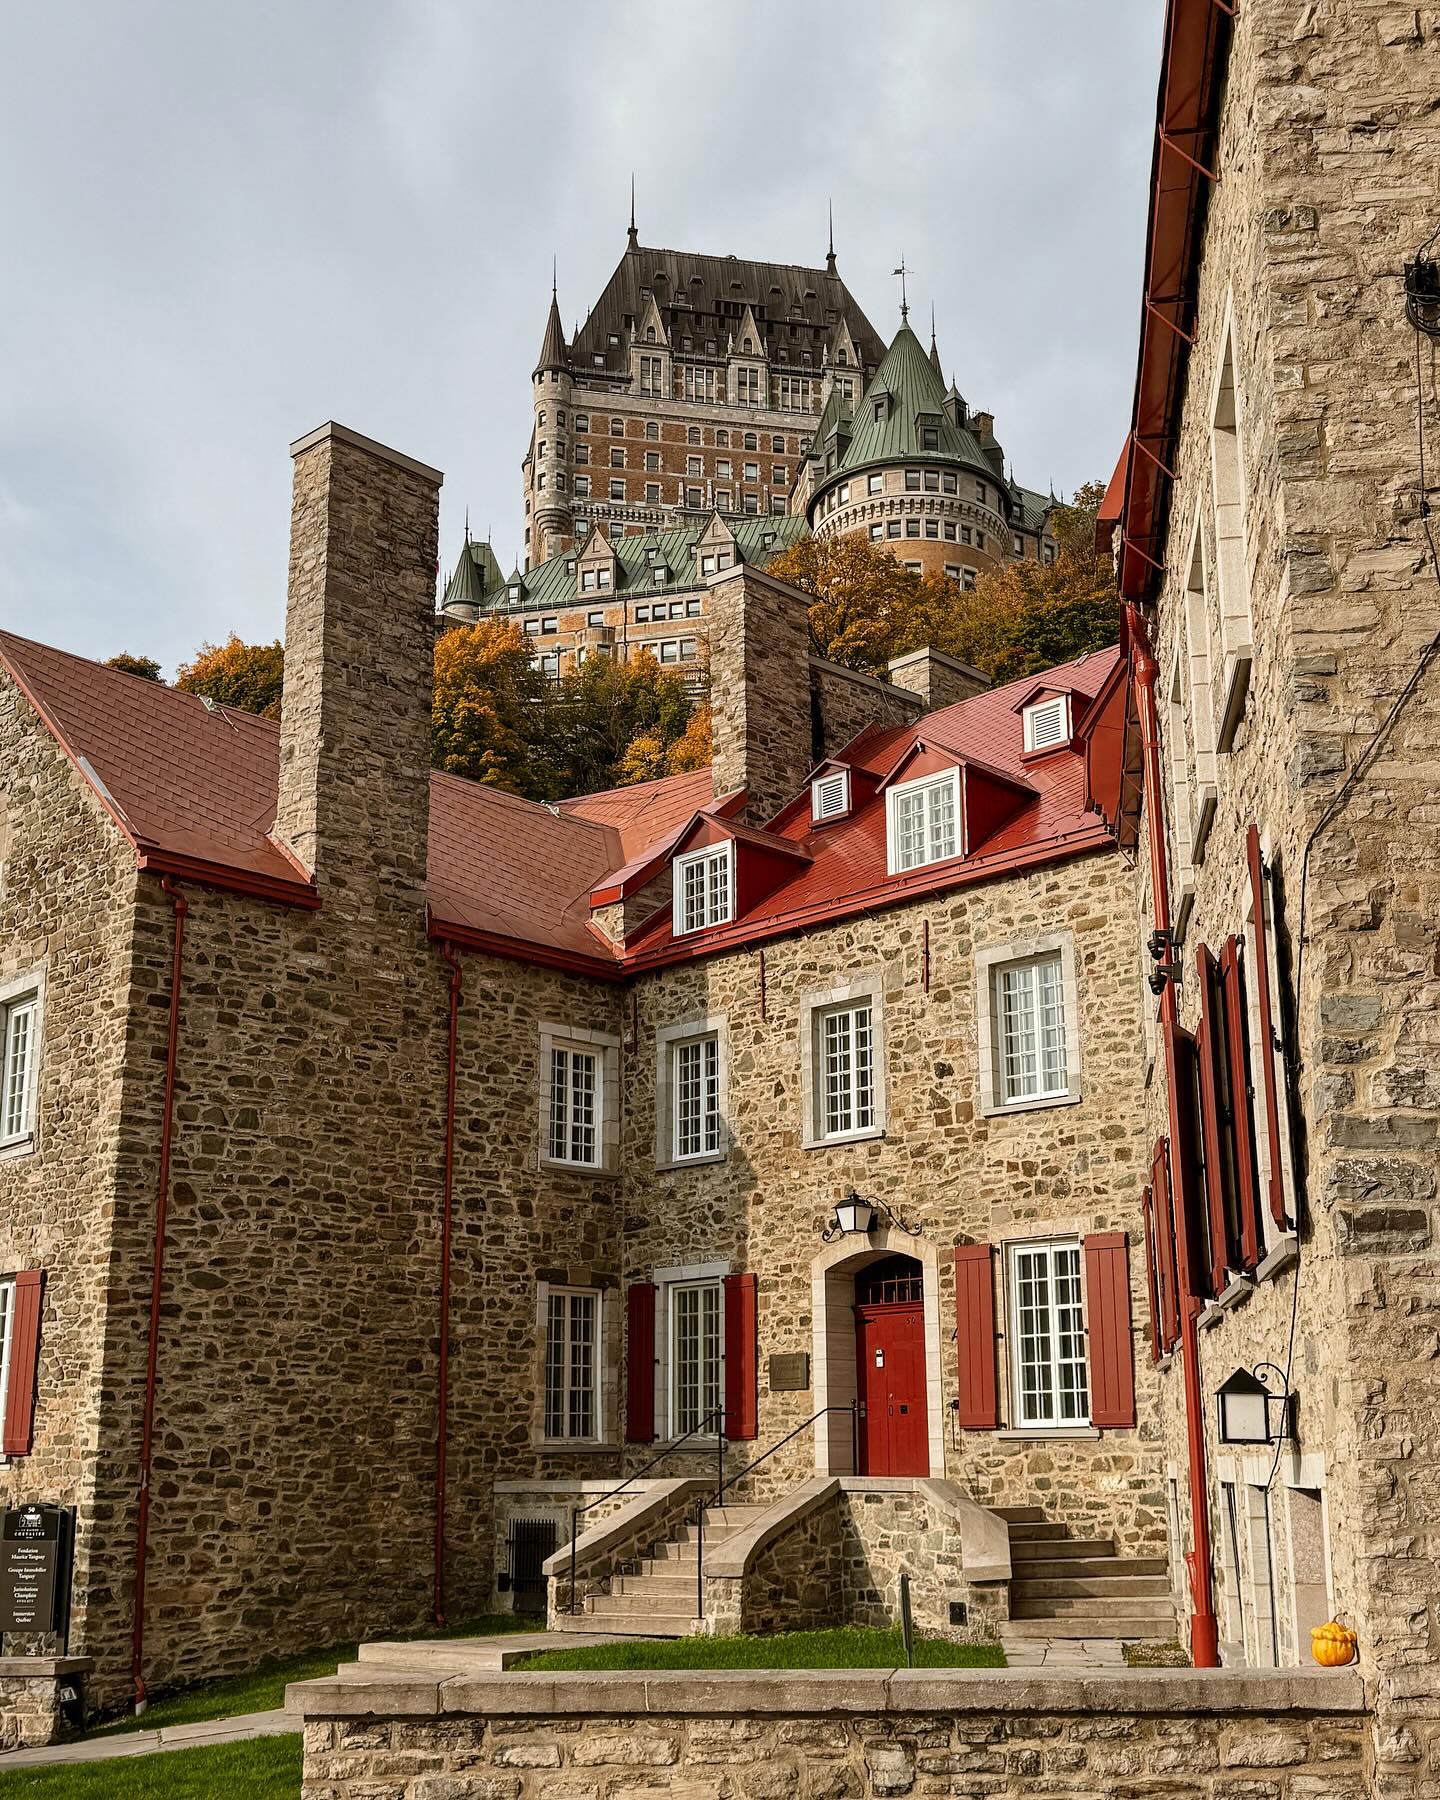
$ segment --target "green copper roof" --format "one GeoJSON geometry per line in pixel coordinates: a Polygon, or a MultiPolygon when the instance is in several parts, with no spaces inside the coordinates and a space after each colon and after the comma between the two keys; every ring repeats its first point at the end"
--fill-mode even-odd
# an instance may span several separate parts
{"type": "Polygon", "coordinates": [[[921,458],[963,464],[996,479],[976,437],[968,428],[956,424],[945,410],[946,392],[943,380],[908,324],[902,325],[854,414],[852,439],[840,469],[845,472],[868,464],[921,458]],[[922,448],[922,417],[925,426],[936,429],[935,449],[922,448]]]}
{"type": "Polygon", "coordinates": [[[454,572],[446,589],[443,602],[445,606],[459,604],[484,607],[504,583],[504,576],[488,542],[477,542],[467,538],[454,572]]]}
{"type": "MultiPolygon", "coordinates": [[[[616,592],[628,598],[654,593],[676,593],[698,586],[695,564],[695,547],[707,526],[694,526],[675,530],[619,537],[611,542],[618,562],[616,592]],[[669,570],[667,580],[658,581],[656,571],[662,568],[669,570]]],[[[493,610],[519,612],[567,606],[576,602],[575,550],[557,555],[521,575],[515,575],[486,601],[493,610]],[[520,598],[511,598],[510,589],[519,584],[520,598]]],[[[809,532],[803,516],[786,514],[726,518],[744,563],[759,567],[809,532]]],[[[593,600],[598,607],[613,595],[602,593],[593,600]]]]}

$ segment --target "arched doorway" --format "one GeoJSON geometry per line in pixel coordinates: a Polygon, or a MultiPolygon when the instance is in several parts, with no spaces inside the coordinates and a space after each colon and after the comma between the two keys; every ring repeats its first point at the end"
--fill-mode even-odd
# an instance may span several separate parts
{"type": "Polygon", "coordinates": [[[859,1473],[863,1475],[908,1476],[929,1474],[929,1461],[924,1320],[924,1278],[922,1264],[906,1254],[893,1254],[866,1265],[855,1274],[855,1316],[858,1423],[859,1473]]]}

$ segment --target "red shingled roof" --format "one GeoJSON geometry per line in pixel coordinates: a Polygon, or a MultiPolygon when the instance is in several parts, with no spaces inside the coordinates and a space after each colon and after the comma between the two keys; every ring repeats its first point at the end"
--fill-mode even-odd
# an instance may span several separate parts
{"type": "MultiPolygon", "coordinates": [[[[428,890],[432,934],[529,960],[615,978],[632,968],[685,959],[1110,844],[1105,828],[1085,808],[1083,757],[1066,748],[1026,761],[1016,700],[1033,678],[929,714],[915,726],[864,730],[838,758],[871,779],[858,784],[853,812],[819,829],[812,827],[808,789],[761,831],[726,825],[742,855],[781,840],[796,846],[777,883],[733,924],[676,942],[667,912],[658,913],[621,950],[590,922],[591,891],[616,885],[625,868],[660,860],[699,810],[721,817],[739,796],[711,803],[707,770],[545,807],[454,776],[432,773],[428,890]],[[967,855],[896,878],[886,874],[885,800],[874,787],[917,742],[967,768],[967,781],[1003,783],[1004,803],[974,815],[967,855]]],[[[136,849],[139,866],[300,905],[318,906],[322,896],[271,837],[277,796],[279,726],[2,632],[0,663],[8,669],[136,849]]],[[[1099,691],[1120,653],[1107,649],[1046,673],[1046,686],[1075,694],[1078,714],[1099,691]]]]}

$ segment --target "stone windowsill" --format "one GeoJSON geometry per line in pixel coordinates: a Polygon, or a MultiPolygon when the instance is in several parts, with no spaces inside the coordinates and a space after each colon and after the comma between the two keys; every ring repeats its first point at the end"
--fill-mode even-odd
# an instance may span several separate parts
{"type": "Polygon", "coordinates": [[[586,1441],[538,1437],[532,1441],[532,1448],[538,1452],[550,1455],[590,1455],[601,1453],[617,1456],[621,1453],[621,1445],[616,1441],[586,1441]]]}
{"type": "Polygon", "coordinates": [[[876,1126],[863,1130],[826,1137],[814,1136],[807,1137],[802,1143],[802,1150],[819,1150],[848,1147],[855,1144],[883,1139],[886,1133],[885,1126],[876,1126]]]}
{"type": "Polygon", "coordinates": [[[1299,1260],[1298,1233],[1289,1230],[1278,1240],[1257,1266],[1254,1277],[1257,1282],[1271,1280],[1299,1260]]]}
{"type": "Polygon", "coordinates": [[[1153,1365],[1157,1372],[1162,1373],[1167,1372],[1173,1364],[1173,1352],[1164,1355],[1156,1361],[1153,1365]]]}
{"type": "Polygon", "coordinates": [[[997,1119],[1012,1115],[1026,1114],[1052,1108],[1061,1108],[1078,1104],[1084,1096],[1079,1085],[1064,1094],[1037,1097],[1033,1099],[1003,1102],[987,1101],[981,1105],[980,1112],[983,1117],[997,1119]]]}
{"type": "Polygon", "coordinates": [[[1062,1427],[1058,1428],[1009,1428],[997,1430],[994,1435],[998,1440],[1013,1441],[1094,1441],[1101,1437],[1101,1429],[1093,1427],[1062,1427]]]}

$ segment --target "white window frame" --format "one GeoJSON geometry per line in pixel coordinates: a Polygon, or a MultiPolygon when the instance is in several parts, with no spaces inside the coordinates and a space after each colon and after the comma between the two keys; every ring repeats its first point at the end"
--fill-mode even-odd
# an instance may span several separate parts
{"type": "MultiPolygon", "coordinates": [[[[593,1175],[613,1171],[618,1140],[618,1037],[565,1025],[545,1023],[540,1030],[539,1107],[539,1160],[542,1167],[593,1175]],[[556,1156],[553,1146],[554,1057],[556,1053],[589,1055],[595,1058],[593,1097],[593,1160],[582,1160],[568,1154],[556,1156]]],[[[566,1136],[567,1146],[573,1141],[571,1126],[567,1124],[566,1136]]]]}
{"type": "Polygon", "coordinates": [[[690,935],[730,923],[735,915],[735,847],[733,838],[673,858],[672,929],[675,936],[690,935]],[[706,865],[704,917],[698,924],[687,923],[686,892],[686,874],[689,869],[706,865]],[[723,866],[723,901],[717,911],[713,909],[712,884],[708,865],[715,863],[723,866]]]}
{"type": "Polygon", "coordinates": [[[1089,1429],[1091,1397],[1081,1241],[1075,1237],[1013,1242],[1005,1246],[1007,1289],[1007,1329],[1010,1345],[1009,1366],[1012,1427],[1024,1431],[1076,1431],[1089,1429]],[[1045,1359],[1051,1380],[1050,1409],[1043,1415],[1032,1407],[1027,1413],[1024,1378],[1028,1363],[1024,1353],[1025,1340],[1021,1328],[1021,1259],[1038,1258],[1046,1265],[1049,1300],[1048,1354],[1045,1359]],[[1074,1329],[1080,1345],[1079,1356],[1062,1359],[1059,1352],[1059,1325],[1055,1300],[1056,1266],[1060,1255],[1074,1259],[1074,1329]],[[1084,1411],[1073,1416],[1065,1416],[1060,1406],[1061,1370],[1066,1367],[1079,1368],[1084,1384],[1084,1411]]]}
{"type": "MultiPolygon", "coordinates": [[[[1276,1044],[1265,1045],[1261,1033],[1256,934],[1263,931],[1269,980],[1269,1000],[1273,1031],[1279,1036],[1283,1017],[1281,1009],[1279,950],[1273,909],[1273,883],[1262,883],[1263,918],[1257,920],[1251,897],[1246,893],[1242,975],[1244,980],[1248,1045],[1254,1092],[1250,1099],[1252,1138],[1255,1146],[1257,1186],[1263,1245],[1268,1253],[1290,1235],[1275,1219],[1269,1203],[1271,1159],[1263,1075],[1267,1056],[1273,1069],[1278,1112],[1281,1179],[1287,1218],[1293,1221],[1297,1215],[1294,1171],[1291,1145],[1292,1125],[1284,1050],[1276,1044]]],[[[1274,850],[1267,836],[1261,838],[1261,858],[1268,868],[1274,850]]]]}
{"type": "Polygon", "coordinates": [[[1029,1112],[1044,1108],[1077,1104],[1082,1097],[1082,1065],[1074,938],[1067,932],[1041,934],[1000,945],[977,948],[975,954],[981,1111],[984,1116],[1029,1112]],[[999,974],[1008,967],[1059,958],[1064,1012],[1066,1083],[1064,1091],[1018,1099],[1006,1099],[1002,1062],[1003,1052],[998,1000],[999,974]]]}
{"type": "Polygon", "coordinates": [[[41,971],[29,971],[0,987],[0,1159],[21,1155],[33,1149],[37,1133],[38,1099],[43,1040],[44,1006],[44,980],[41,971]],[[22,1017],[26,1052],[23,1081],[12,1098],[12,1056],[22,1017]]]}
{"type": "MultiPolygon", "coordinates": [[[[712,1287],[716,1295],[717,1319],[716,1406],[723,1408],[725,1388],[724,1277],[731,1272],[728,1260],[654,1269],[652,1277],[657,1291],[657,1319],[656,1418],[662,1421],[667,1442],[679,1437],[679,1398],[675,1349],[677,1322],[677,1298],[681,1291],[712,1287]]],[[[714,1441],[714,1432],[699,1434],[689,1441],[698,1444],[714,1441]]]]}
{"type": "Polygon", "coordinates": [[[890,875],[906,874],[935,863],[957,859],[964,856],[964,827],[959,767],[953,768],[891,786],[886,793],[887,867],[890,875]],[[919,795],[924,795],[923,818],[923,856],[902,868],[900,864],[900,810],[905,801],[919,795]],[[950,791],[954,828],[954,847],[941,855],[931,854],[933,829],[930,794],[948,786],[950,791]]]}
{"type": "Polygon", "coordinates": [[[850,774],[848,769],[829,771],[813,780],[811,785],[812,821],[821,823],[846,816],[850,809],[850,774]]]}
{"type": "Polygon", "coordinates": [[[802,1147],[809,1149],[848,1144],[884,1136],[887,1117],[886,1045],[883,971],[875,971],[846,983],[805,995],[801,1004],[802,1147]],[[838,1014],[851,1012],[865,1005],[869,1010],[870,1122],[831,1133],[826,1128],[825,1021],[838,1014]]]}
{"type": "Polygon", "coordinates": [[[1214,526],[1214,567],[1222,655],[1220,720],[1216,748],[1221,753],[1230,751],[1243,712],[1253,656],[1253,621],[1248,562],[1247,496],[1232,295],[1227,293],[1211,395],[1210,431],[1211,497],[1214,526]]]}
{"type": "Polygon", "coordinates": [[[658,1169],[687,1168],[725,1160],[731,1142],[728,1126],[728,1018],[722,1014],[684,1020],[658,1030],[656,1036],[656,1162],[658,1169]],[[677,1066],[681,1050],[697,1043],[714,1043],[716,1064],[715,1117],[716,1130],[711,1147],[682,1155],[679,1144],[679,1103],[677,1066]]]}
{"type": "Polygon", "coordinates": [[[541,1283],[539,1295],[539,1322],[541,1342],[541,1441],[546,1444],[570,1446],[599,1445],[605,1440],[604,1377],[604,1352],[607,1311],[603,1289],[564,1284],[541,1283]],[[565,1303],[564,1340],[565,1366],[561,1373],[562,1403],[567,1427],[571,1411],[571,1398],[574,1391],[570,1301],[587,1298],[592,1304],[590,1348],[589,1395],[592,1428],[589,1432],[552,1431],[550,1411],[551,1386],[550,1331],[552,1302],[558,1299],[565,1303]]]}
{"type": "Polygon", "coordinates": [[[1029,752],[1046,751],[1066,747],[1071,737],[1070,696],[1063,693],[1026,706],[1023,711],[1024,751],[1029,752]],[[1041,737],[1039,729],[1043,720],[1047,723],[1053,715],[1060,727],[1055,734],[1041,737]]]}

